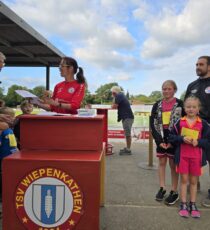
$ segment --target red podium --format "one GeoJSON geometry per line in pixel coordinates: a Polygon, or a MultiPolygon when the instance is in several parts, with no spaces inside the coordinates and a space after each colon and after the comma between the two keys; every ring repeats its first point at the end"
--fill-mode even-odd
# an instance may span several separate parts
{"type": "Polygon", "coordinates": [[[89,118],[58,116],[33,116],[24,116],[21,120],[21,152],[13,154],[3,160],[3,229],[8,230],[69,230],[73,229],[80,230],[99,230],[99,210],[100,204],[103,204],[104,188],[104,153],[102,139],[103,141],[103,116],[97,116],[93,118],[89,118]]]}
{"type": "Polygon", "coordinates": [[[112,155],[113,153],[113,146],[109,143],[108,142],[108,110],[112,109],[110,108],[100,108],[96,107],[97,111],[97,114],[100,115],[104,115],[104,123],[103,132],[104,130],[103,135],[103,141],[105,142],[106,146],[106,155],[112,155]]]}

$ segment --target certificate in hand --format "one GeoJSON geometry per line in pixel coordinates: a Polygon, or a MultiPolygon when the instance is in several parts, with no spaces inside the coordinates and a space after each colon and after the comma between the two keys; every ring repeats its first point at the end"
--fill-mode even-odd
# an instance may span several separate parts
{"type": "Polygon", "coordinates": [[[24,90],[15,90],[16,93],[25,98],[30,99],[30,103],[39,105],[40,103],[39,99],[40,100],[36,95],[35,95],[28,91],[24,90]]]}

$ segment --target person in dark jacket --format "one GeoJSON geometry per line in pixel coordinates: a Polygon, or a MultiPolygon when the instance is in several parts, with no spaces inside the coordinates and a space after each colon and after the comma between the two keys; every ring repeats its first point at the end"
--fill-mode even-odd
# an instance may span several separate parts
{"type": "MultiPolygon", "coordinates": [[[[193,95],[200,99],[201,105],[199,113],[199,116],[210,124],[210,56],[202,56],[198,58],[196,65],[196,73],[198,77],[198,79],[190,83],[187,88],[185,96],[185,100],[189,95],[193,95]]],[[[206,198],[202,201],[203,206],[208,207],[210,208],[210,189],[208,189],[208,194],[206,198]]],[[[207,159],[210,166],[210,149],[207,153],[207,159]]],[[[198,187],[200,187],[199,185],[198,183],[198,187]]]]}
{"type": "Polygon", "coordinates": [[[178,99],[174,96],[177,90],[177,87],[175,82],[171,80],[166,80],[162,85],[162,89],[163,99],[158,101],[153,105],[150,119],[150,123],[152,134],[157,146],[156,151],[159,162],[158,172],[159,176],[159,182],[160,188],[155,197],[156,201],[162,201],[166,194],[166,185],[165,181],[166,173],[166,165],[168,160],[171,170],[171,190],[168,196],[166,197],[165,202],[168,205],[173,205],[178,201],[179,197],[177,190],[178,182],[178,175],[175,170],[174,157],[174,148],[168,142],[168,136],[170,130],[178,119],[182,116],[183,112],[183,105],[182,101],[178,99]]]}

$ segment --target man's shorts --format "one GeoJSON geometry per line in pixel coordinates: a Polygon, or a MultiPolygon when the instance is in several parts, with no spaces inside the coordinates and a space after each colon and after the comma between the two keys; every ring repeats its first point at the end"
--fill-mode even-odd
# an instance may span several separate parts
{"type": "Polygon", "coordinates": [[[180,157],[180,162],[178,166],[177,167],[177,173],[184,174],[190,174],[194,176],[201,176],[202,169],[201,166],[201,158],[192,158],[184,157],[180,157]]]}
{"type": "Polygon", "coordinates": [[[131,131],[132,125],[134,121],[134,119],[128,118],[123,120],[122,119],[122,123],[125,135],[127,137],[131,136],[131,131]]]}

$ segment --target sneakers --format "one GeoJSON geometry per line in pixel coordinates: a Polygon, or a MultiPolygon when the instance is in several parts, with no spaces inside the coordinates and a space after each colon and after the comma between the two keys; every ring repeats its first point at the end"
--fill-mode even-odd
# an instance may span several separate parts
{"type": "Polygon", "coordinates": [[[191,215],[191,217],[196,218],[200,218],[200,213],[196,206],[197,205],[193,202],[190,202],[189,207],[191,215]]]}
{"type": "Polygon", "coordinates": [[[202,201],[202,205],[205,207],[210,208],[210,189],[208,189],[208,196],[202,201]]]}
{"type": "Polygon", "coordinates": [[[119,153],[119,155],[131,155],[132,153],[130,149],[127,149],[126,147],[122,149],[121,149],[119,153]]]}
{"type": "Polygon", "coordinates": [[[189,212],[192,218],[200,218],[200,213],[196,206],[195,202],[190,202],[189,207],[188,207],[187,203],[185,203],[181,202],[180,205],[179,215],[182,217],[187,218],[189,217],[189,212]]]}
{"type": "Polygon", "coordinates": [[[180,205],[179,215],[182,217],[187,218],[189,217],[189,213],[187,203],[185,203],[181,202],[180,205]]]}
{"type": "Polygon", "coordinates": [[[171,191],[170,192],[170,193],[167,198],[166,198],[164,202],[165,202],[166,205],[172,205],[176,203],[179,199],[179,196],[177,192],[171,191]]]}
{"type": "Polygon", "coordinates": [[[154,198],[158,201],[162,201],[166,193],[166,191],[167,190],[163,189],[163,187],[160,187],[160,188],[157,194],[156,193],[156,198],[154,198]]]}

